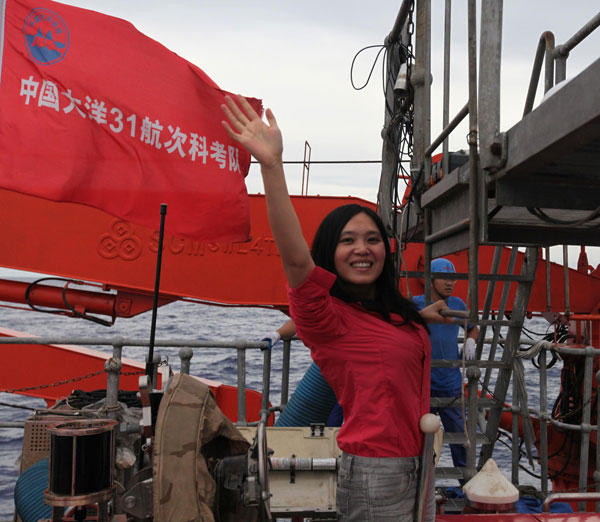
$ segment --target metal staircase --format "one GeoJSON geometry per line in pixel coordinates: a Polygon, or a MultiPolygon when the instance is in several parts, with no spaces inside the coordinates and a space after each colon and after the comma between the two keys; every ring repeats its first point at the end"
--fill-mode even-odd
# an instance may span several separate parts
{"type": "MultiPolygon", "coordinates": [[[[469,479],[492,454],[513,371],[541,247],[559,244],[600,245],[600,89],[600,60],[568,82],[532,111],[536,88],[545,61],[545,92],[565,80],[566,56],[588,34],[600,24],[600,12],[563,46],[555,46],[551,32],[541,35],[522,121],[506,132],[500,132],[500,61],[502,42],[502,0],[468,0],[469,97],[465,105],[453,119],[449,119],[450,0],[445,4],[443,131],[433,142],[430,137],[431,0],[404,1],[393,29],[386,41],[388,60],[382,175],[379,193],[380,213],[391,235],[401,242],[416,241],[425,243],[424,273],[426,300],[432,277],[431,259],[468,248],[469,273],[442,275],[446,278],[468,279],[470,309],[465,320],[480,327],[476,361],[432,361],[432,366],[464,366],[468,384],[466,433],[444,435],[444,443],[468,443],[466,468],[437,468],[437,479],[469,479]],[[469,115],[468,160],[450,172],[452,160],[448,150],[448,135],[469,115]],[[492,266],[482,270],[479,263],[479,246],[497,245],[492,266]],[[411,197],[401,202],[398,196],[397,179],[410,176],[411,197]],[[512,247],[509,265],[503,274],[499,270],[503,246],[512,247]],[[432,167],[432,154],[443,145],[441,168],[432,167]],[[476,38],[476,6],[481,5],[481,38],[476,38]],[[499,308],[492,311],[492,296],[503,285],[499,308]],[[407,72],[409,85],[398,85],[402,62],[407,72]],[[508,303],[509,289],[517,287],[513,303],[508,303]],[[484,342],[491,331],[491,339],[484,360],[484,342]],[[517,249],[525,250],[523,260],[518,267],[517,249]],[[486,293],[482,302],[479,298],[480,286],[486,293]],[[403,165],[410,156],[410,173],[403,165]],[[487,420],[477,427],[486,410],[487,420]],[[509,309],[510,319],[503,318],[509,309]]],[[[533,437],[526,403],[517,378],[513,384],[512,412],[517,420],[521,414],[525,425],[525,442],[530,460],[533,437]]],[[[448,406],[455,398],[431,398],[432,406],[448,406]]],[[[513,482],[518,484],[518,477],[513,470],[513,482]]]]}

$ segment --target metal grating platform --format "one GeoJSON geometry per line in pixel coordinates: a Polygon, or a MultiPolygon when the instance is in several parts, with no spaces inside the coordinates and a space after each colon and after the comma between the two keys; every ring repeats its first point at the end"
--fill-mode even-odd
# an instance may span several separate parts
{"type": "MultiPolygon", "coordinates": [[[[586,222],[600,207],[600,88],[600,59],[577,76],[568,81],[499,139],[497,144],[502,144],[498,162],[504,164],[491,175],[487,174],[487,222],[483,228],[481,244],[539,245],[544,246],[562,244],[600,246],[600,214],[586,222]],[[539,209],[552,220],[570,223],[562,225],[545,221],[529,209],[539,209]]],[[[469,171],[467,164],[453,171],[423,193],[420,206],[432,210],[432,234],[436,239],[432,246],[432,256],[436,257],[468,248],[469,186],[469,171]]],[[[415,241],[423,241],[422,219],[413,209],[403,221],[405,239],[415,241]]]]}
{"type": "Polygon", "coordinates": [[[496,200],[499,205],[580,210],[595,210],[600,204],[600,88],[600,60],[597,60],[577,76],[557,86],[553,94],[506,133],[505,166],[492,176],[496,186],[496,200]]]}

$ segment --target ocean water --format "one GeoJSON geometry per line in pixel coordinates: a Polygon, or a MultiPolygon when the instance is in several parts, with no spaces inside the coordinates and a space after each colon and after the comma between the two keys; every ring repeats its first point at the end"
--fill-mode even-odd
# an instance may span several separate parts
{"type": "MultiPolygon", "coordinates": [[[[226,341],[242,338],[257,341],[283,324],[288,318],[279,311],[267,309],[215,307],[193,303],[177,302],[158,309],[156,339],[184,339],[226,341]]],[[[129,319],[118,319],[113,327],[105,327],[88,321],[8,308],[2,310],[2,326],[36,335],[107,337],[119,335],[132,338],[148,338],[150,333],[151,312],[129,319]]],[[[19,468],[18,461],[22,444],[22,429],[0,429],[0,520],[12,520],[14,510],[13,491],[19,468]]],[[[235,350],[206,349],[195,351],[191,366],[191,374],[235,385],[237,377],[235,350]]],[[[311,362],[308,350],[299,341],[292,344],[290,384],[291,394],[311,362]]],[[[247,387],[260,390],[262,377],[262,356],[259,350],[249,350],[247,357],[247,387]]],[[[271,403],[279,404],[281,389],[282,350],[279,344],[272,354],[271,403]]],[[[27,408],[44,408],[46,403],[42,400],[0,392],[0,402],[27,408]]],[[[526,378],[530,395],[530,407],[539,408],[538,371],[526,361],[526,378]]],[[[0,404],[0,421],[25,421],[32,411],[0,404]]],[[[510,478],[510,450],[502,444],[497,444],[495,460],[510,478]]],[[[179,348],[156,348],[163,359],[167,357],[175,372],[179,370],[179,348]]],[[[123,356],[140,361],[145,361],[146,348],[124,347],[123,356]]],[[[555,383],[549,389],[549,408],[558,389],[559,365],[549,371],[549,380],[555,383]]],[[[547,330],[546,322],[535,318],[527,327],[541,333],[547,330]]],[[[10,360],[3,362],[3,372],[26,371],[26,368],[12,368],[10,360]]],[[[520,482],[526,484],[536,484],[536,480],[521,471],[520,482]]],[[[449,452],[444,450],[441,465],[451,465],[449,452]]],[[[109,352],[111,348],[91,347],[109,352]]]]}

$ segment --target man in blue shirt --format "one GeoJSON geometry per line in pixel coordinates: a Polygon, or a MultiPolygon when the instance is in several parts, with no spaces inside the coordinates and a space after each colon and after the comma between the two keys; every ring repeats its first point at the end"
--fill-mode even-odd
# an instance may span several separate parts
{"type": "MultiPolygon", "coordinates": [[[[455,407],[431,408],[432,413],[439,413],[445,432],[464,432],[464,425],[460,405],[461,389],[464,384],[460,368],[449,368],[431,367],[431,397],[453,397],[457,398],[455,407]]],[[[432,349],[432,359],[458,360],[462,358],[462,352],[459,348],[457,340],[459,331],[459,324],[428,324],[432,349]]],[[[455,279],[432,279],[430,294],[432,303],[443,299],[451,310],[466,310],[466,305],[460,298],[452,295],[455,284],[455,279]]],[[[477,327],[468,327],[464,346],[466,359],[475,359],[476,341],[479,332],[477,327]]],[[[464,467],[466,463],[466,451],[463,444],[452,444],[450,446],[453,463],[455,467],[464,467]]],[[[449,260],[442,258],[431,261],[431,272],[442,272],[455,273],[455,267],[449,260]]],[[[412,298],[420,310],[425,306],[425,296],[421,295],[412,298]]]]}

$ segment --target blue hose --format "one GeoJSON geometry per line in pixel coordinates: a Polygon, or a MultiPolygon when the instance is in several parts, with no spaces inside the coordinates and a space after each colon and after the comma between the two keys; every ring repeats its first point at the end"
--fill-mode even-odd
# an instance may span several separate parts
{"type": "Polygon", "coordinates": [[[52,517],[52,507],[44,504],[44,491],[48,488],[49,478],[49,459],[47,458],[37,462],[28,468],[18,477],[14,491],[14,500],[17,513],[23,522],[36,522],[41,519],[48,519],[52,517]]]}
{"type": "Polygon", "coordinates": [[[336,396],[331,388],[322,375],[317,365],[313,362],[303,377],[291,398],[275,424],[276,427],[285,427],[308,426],[312,423],[326,423],[329,416],[337,402],[336,396]]]}

